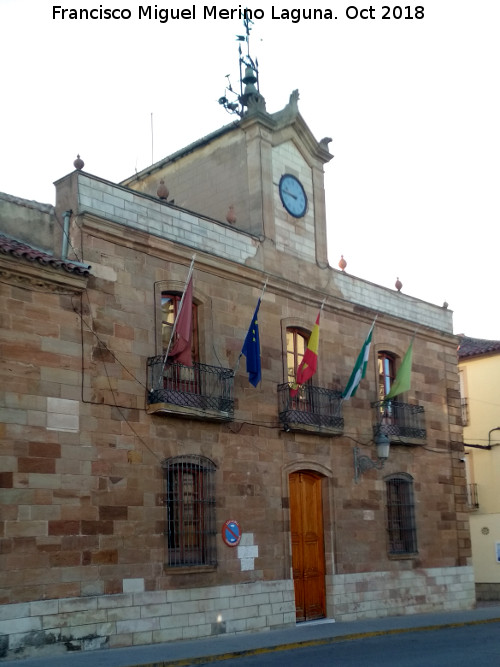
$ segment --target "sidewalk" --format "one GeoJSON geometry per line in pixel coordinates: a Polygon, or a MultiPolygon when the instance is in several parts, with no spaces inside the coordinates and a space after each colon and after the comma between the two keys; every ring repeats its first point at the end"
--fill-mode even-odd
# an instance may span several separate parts
{"type": "Polygon", "coordinates": [[[465,611],[440,612],[372,619],[341,623],[326,619],[321,621],[299,624],[291,629],[257,632],[188,641],[81,652],[66,652],[62,655],[8,660],[0,660],[0,665],[4,664],[10,667],[62,667],[68,665],[72,667],[147,667],[188,666],[241,655],[247,655],[274,650],[284,650],[306,645],[315,645],[379,635],[415,631],[434,630],[447,627],[457,627],[482,623],[500,623],[500,603],[480,603],[476,609],[465,611]]]}

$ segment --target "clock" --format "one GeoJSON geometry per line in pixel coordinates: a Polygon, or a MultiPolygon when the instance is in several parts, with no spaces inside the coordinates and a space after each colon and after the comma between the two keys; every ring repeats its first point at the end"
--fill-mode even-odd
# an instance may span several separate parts
{"type": "Polygon", "coordinates": [[[289,214],[296,218],[300,218],[303,217],[307,209],[307,197],[304,189],[300,181],[294,176],[290,174],[283,174],[279,183],[279,193],[283,205],[289,214]]]}

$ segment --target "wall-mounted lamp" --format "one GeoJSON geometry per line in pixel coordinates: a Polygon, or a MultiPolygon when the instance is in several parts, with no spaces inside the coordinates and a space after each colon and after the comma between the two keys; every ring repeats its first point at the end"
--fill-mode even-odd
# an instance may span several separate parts
{"type": "Polygon", "coordinates": [[[382,469],[389,455],[390,443],[389,438],[384,433],[378,433],[375,438],[376,451],[377,455],[377,461],[372,460],[370,457],[359,454],[359,448],[355,447],[353,451],[354,459],[355,483],[358,483],[360,476],[365,472],[373,468],[382,469]]]}

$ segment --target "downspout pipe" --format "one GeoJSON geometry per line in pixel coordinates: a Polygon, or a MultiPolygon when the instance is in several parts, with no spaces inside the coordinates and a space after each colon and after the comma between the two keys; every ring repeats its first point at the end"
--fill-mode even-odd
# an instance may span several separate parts
{"type": "Polygon", "coordinates": [[[491,449],[491,445],[485,445],[473,444],[465,443],[464,441],[463,446],[466,447],[475,448],[485,450],[489,450],[491,449]]]}
{"type": "Polygon", "coordinates": [[[63,235],[62,242],[61,259],[66,260],[68,252],[69,239],[70,219],[72,214],[72,210],[68,210],[63,213],[63,235]]]}
{"type": "Polygon", "coordinates": [[[491,445],[491,433],[494,431],[500,430],[500,426],[491,429],[488,434],[488,448],[491,449],[492,447],[500,445],[500,443],[497,443],[493,445],[491,445]]]}
{"type": "Polygon", "coordinates": [[[500,442],[492,445],[491,442],[491,433],[497,430],[500,430],[500,425],[499,427],[495,427],[489,431],[488,436],[488,445],[484,445],[474,444],[463,443],[464,447],[468,447],[486,450],[491,450],[493,447],[500,446],[500,442]]]}

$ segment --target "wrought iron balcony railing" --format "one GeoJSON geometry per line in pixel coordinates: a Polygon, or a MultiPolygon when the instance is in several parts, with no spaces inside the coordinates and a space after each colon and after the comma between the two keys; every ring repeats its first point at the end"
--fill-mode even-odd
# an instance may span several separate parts
{"type": "Polygon", "coordinates": [[[478,492],[476,483],[468,483],[467,486],[467,507],[470,509],[479,509],[479,503],[478,492]]]}
{"type": "Polygon", "coordinates": [[[195,363],[190,367],[171,363],[165,364],[162,356],[148,358],[148,384],[147,409],[148,413],[159,412],[207,420],[224,421],[232,420],[234,413],[234,400],[233,396],[234,378],[234,370],[195,363]]]}
{"type": "Polygon", "coordinates": [[[462,398],[461,401],[461,414],[462,426],[467,426],[469,421],[469,417],[468,402],[466,398],[462,398]]]}
{"type": "Polygon", "coordinates": [[[411,441],[421,441],[426,439],[425,416],[424,408],[418,405],[410,404],[390,400],[372,403],[375,413],[374,435],[383,434],[388,436],[390,441],[411,444],[411,441]]]}
{"type": "Polygon", "coordinates": [[[309,431],[317,434],[332,435],[343,433],[344,421],[342,414],[342,405],[341,392],[303,384],[295,398],[290,396],[290,383],[278,385],[279,419],[286,431],[309,431]]]}

